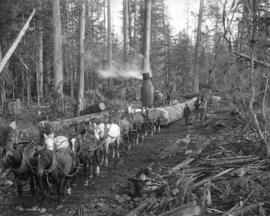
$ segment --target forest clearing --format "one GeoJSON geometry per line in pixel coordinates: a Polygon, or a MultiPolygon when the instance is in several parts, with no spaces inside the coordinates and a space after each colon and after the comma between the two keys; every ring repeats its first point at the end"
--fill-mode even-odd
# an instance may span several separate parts
{"type": "Polygon", "coordinates": [[[270,190],[269,186],[270,154],[269,118],[270,110],[269,83],[269,48],[270,4],[268,0],[161,0],[10,0],[0,2],[0,186],[0,215],[78,215],[115,215],[136,216],[143,215],[176,216],[210,215],[233,216],[254,215],[265,216],[270,214],[270,190]]]}

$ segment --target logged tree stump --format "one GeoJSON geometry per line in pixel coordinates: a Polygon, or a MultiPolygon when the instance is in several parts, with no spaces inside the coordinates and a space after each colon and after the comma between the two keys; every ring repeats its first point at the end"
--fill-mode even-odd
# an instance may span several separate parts
{"type": "Polygon", "coordinates": [[[153,106],[153,98],[154,88],[152,82],[150,78],[150,74],[148,73],[144,73],[143,76],[143,80],[141,90],[141,99],[143,107],[152,108],[153,106]]]}

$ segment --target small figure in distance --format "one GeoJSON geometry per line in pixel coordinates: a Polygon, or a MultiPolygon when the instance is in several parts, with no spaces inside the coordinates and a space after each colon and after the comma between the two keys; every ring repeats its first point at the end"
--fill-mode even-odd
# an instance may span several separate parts
{"type": "Polygon", "coordinates": [[[195,116],[195,121],[196,123],[199,115],[200,102],[201,100],[200,101],[201,96],[198,96],[194,104],[194,106],[195,110],[194,108],[195,116]]]}
{"type": "Polygon", "coordinates": [[[207,98],[205,96],[201,96],[200,98],[200,102],[199,111],[201,123],[203,123],[205,119],[207,107],[207,98]]]}
{"type": "Polygon", "coordinates": [[[170,103],[171,98],[170,93],[168,93],[166,98],[166,102],[169,107],[170,103]]]}
{"type": "Polygon", "coordinates": [[[185,109],[184,107],[183,113],[185,120],[185,125],[188,126],[189,126],[189,118],[191,110],[190,109],[188,105],[189,104],[185,104],[185,109]]]}

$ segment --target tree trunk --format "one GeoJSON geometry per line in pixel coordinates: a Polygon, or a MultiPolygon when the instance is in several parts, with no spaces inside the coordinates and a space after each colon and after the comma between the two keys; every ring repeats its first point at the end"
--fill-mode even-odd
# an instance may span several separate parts
{"type": "Polygon", "coordinates": [[[145,41],[144,37],[145,35],[144,36],[145,31],[144,33],[145,23],[145,0],[140,0],[140,39],[141,37],[140,46],[140,53],[142,54],[144,53],[145,43],[144,45],[145,41]]]}
{"type": "Polygon", "coordinates": [[[110,70],[112,66],[112,45],[111,28],[111,0],[107,0],[107,69],[109,69],[110,70]]]}
{"type": "Polygon", "coordinates": [[[79,116],[80,112],[83,108],[84,104],[84,66],[84,58],[85,52],[84,48],[85,32],[85,14],[86,9],[85,6],[85,2],[84,0],[79,4],[81,4],[80,19],[80,64],[79,81],[79,85],[78,98],[77,116],[79,116]]]}
{"type": "MultiPolygon", "coordinates": [[[[36,81],[37,89],[37,101],[39,107],[41,101],[43,97],[43,69],[44,71],[43,62],[43,27],[41,18],[39,18],[39,20],[37,22],[37,28],[38,26],[37,32],[38,50],[38,65],[36,81]]],[[[40,0],[38,2],[39,11],[41,12],[42,10],[42,1],[40,0]]]]}
{"type": "Polygon", "coordinates": [[[199,93],[199,64],[198,60],[199,54],[199,50],[201,42],[201,34],[202,18],[203,14],[204,0],[200,0],[200,4],[198,20],[197,35],[195,48],[194,63],[194,72],[193,77],[194,75],[193,88],[193,92],[195,93],[199,93]]]}
{"type": "Polygon", "coordinates": [[[62,43],[61,24],[60,11],[59,0],[51,0],[52,2],[53,9],[53,13],[54,41],[54,59],[53,57],[54,62],[53,67],[54,65],[54,88],[61,98],[63,98],[63,66],[62,47],[62,43]]]}
{"type": "Polygon", "coordinates": [[[264,135],[261,129],[258,121],[257,116],[254,110],[253,105],[255,100],[256,94],[256,89],[255,82],[256,76],[255,78],[254,58],[255,52],[254,48],[255,44],[255,36],[256,28],[255,24],[256,20],[255,9],[255,0],[252,0],[250,6],[252,14],[252,20],[250,28],[250,38],[249,42],[250,60],[250,73],[251,79],[250,77],[251,93],[251,97],[249,103],[249,110],[253,120],[258,135],[260,139],[262,144],[264,144],[266,151],[267,156],[270,156],[270,143],[267,143],[267,142],[264,137],[264,135]]]}
{"type": "Polygon", "coordinates": [[[141,96],[142,106],[152,108],[153,106],[153,93],[154,89],[151,81],[152,75],[150,63],[150,57],[151,29],[151,12],[152,0],[145,0],[145,26],[144,33],[145,31],[144,38],[144,49],[143,70],[143,79],[141,92],[141,96]]]}
{"type": "Polygon", "coordinates": [[[137,23],[137,3],[135,0],[134,5],[134,15],[133,26],[134,24],[133,33],[133,45],[132,47],[134,51],[134,55],[136,58],[137,48],[137,27],[136,29],[137,23]]]}
{"type": "Polygon", "coordinates": [[[27,90],[26,88],[27,92],[27,102],[29,106],[31,102],[31,76],[30,71],[26,69],[26,82],[27,90]]]}
{"type": "MultiPolygon", "coordinates": [[[[4,108],[6,101],[6,94],[5,87],[5,83],[4,79],[2,79],[0,80],[0,84],[1,100],[1,105],[3,111],[4,109],[4,108]]],[[[1,45],[0,48],[0,63],[2,60],[2,56],[1,45]]]]}
{"type": "Polygon", "coordinates": [[[128,16],[129,12],[128,14],[129,4],[129,0],[123,0],[123,29],[124,43],[123,58],[125,66],[127,63],[128,47],[128,32],[130,32],[128,26],[128,16]]]}
{"type": "MultiPolygon", "coordinates": [[[[71,73],[70,76],[70,94],[72,99],[76,98],[75,97],[74,94],[75,80],[75,75],[76,69],[75,71],[74,57],[72,53],[69,53],[69,57],[70,73],[71,73]]],[[[71,35],[74,35],[74,21],[75,20],[71,19],[71,35]]],[[[75,50],[73,38],[71,40],[71,49],[74,50],[75,50]]],[[[75,16],[74,15],[73,10],[75,9],[71,9],[71,17],[75,16]]]]}
{"type": "MultiPolygon", "coordinates": [[[[132,0],[123,0],[126,1],[126,7],[124,13],[126,13],[126,22],[128,22],[126,29],[127,33],[126,37],[130,38],[129,39],[129,47],[134,48],[134,43],[133,45],[134,38],[132,38],[132,9],[131,11],[132,4],[132,0]]],[[[134,11],[134,17],[135,15],[136,11],[135,13],[134,11]]],[[[134,5],[136,4],[134,1],[134,5]]],[[[135,30],[135,26],[134,24],[134,28],[135,30]]]]}

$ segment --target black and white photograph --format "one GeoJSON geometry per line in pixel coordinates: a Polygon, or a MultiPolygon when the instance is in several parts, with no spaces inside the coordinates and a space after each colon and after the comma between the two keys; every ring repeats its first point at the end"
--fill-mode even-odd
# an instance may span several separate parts
{"type": "Polygon", "coordinates": [[[270,0],[0,0],[0,216],[266,216],[270,215],[270,10],[270,0]]]}

